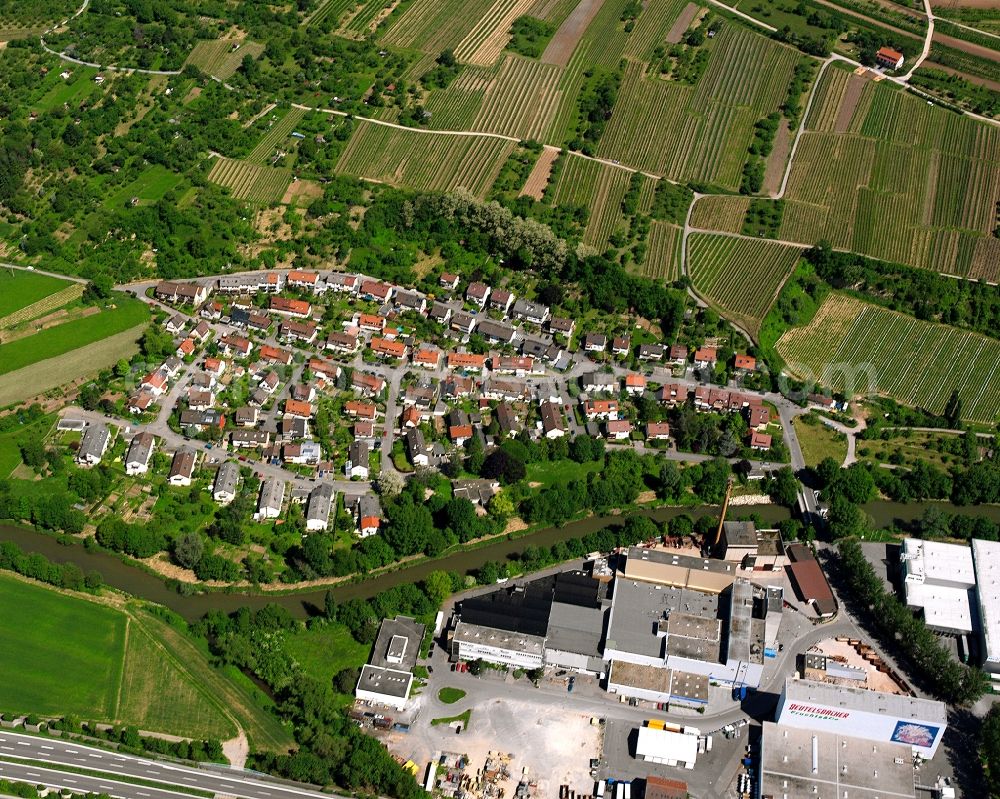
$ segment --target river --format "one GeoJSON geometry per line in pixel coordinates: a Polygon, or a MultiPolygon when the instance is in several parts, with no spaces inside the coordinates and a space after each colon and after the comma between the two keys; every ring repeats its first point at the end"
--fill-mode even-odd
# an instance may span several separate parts
{"type": "MultiPolygon", "coordinates": [[[[269,603],[281,605],[298,618],[305,618],[323,607],[326,588],[283,594],[210,592],[184,596],[169,588],[161,578],[127,563],[108,553],[88,550],[79,544],[66,545],[55,538],[23,527],[0,525],[0,541],[14,541],[27,553],[37,552],[58,563],[73,562],[85,571],[99,571],[107,584],[128,594],[166,606],[190,621],[196,620],[212,609],[229,612],[242,607],[258,608],[269,603]]],[[[333,593],[338,603],[355,598],[367,598],[392,586],[422,580],[432,571],[440,569],[465,573],[490,560],[502,561],[510,554],[522,552],[526,546],[548,546],[622,522],[621,516],[587,518],[513,539],[503,538],[476,549],[459,551],[438,559],[420,561],[411,566],[379,575],[371,579],[334,586],[333,593]]],[[[863,507],[879,527],[887,527],[898,521],[909,521],[920,516],[928,505],[873,502],[863,507]]],[[[716,515],[719,507],[700,506],[687,508],[670,507],[638,511],[658,521],[666,521],[685,512],[696,518],[705,514],[716,515]]],[[[775,523],[790,516],[785,508],[772,505],[738,507],[739,515],[755,513],[766,523],[775,523]]],[[[959,507],[937,504],[948,512],[984,516],[1000,524],[1000,506],[959,507]]]]}

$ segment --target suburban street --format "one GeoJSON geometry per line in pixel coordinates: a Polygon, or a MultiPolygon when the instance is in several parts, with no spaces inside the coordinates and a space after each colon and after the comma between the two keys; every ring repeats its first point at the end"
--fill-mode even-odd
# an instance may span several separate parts
{"type": "Polygon", "coordinates": [[[55,738],[41,737],[0,730],[0,775],[29,782],[66,788],[76,792],[105,792],[128,799],[190,799],[190,793],[160,789],[115,780],[114,775],[140,780],[151,781],[245,799],[301,799],[305,797],[323,797],[327,799],[332,795],[273,779],[261,774],[231,770],[225,767],[194,767],[126,755],[55,738]],[[48,762],[49,768],[11,762],[12,758],[48,762]],[[99,771],[110,776],[90,777],[76,773],[73,769],[99,771]]]}

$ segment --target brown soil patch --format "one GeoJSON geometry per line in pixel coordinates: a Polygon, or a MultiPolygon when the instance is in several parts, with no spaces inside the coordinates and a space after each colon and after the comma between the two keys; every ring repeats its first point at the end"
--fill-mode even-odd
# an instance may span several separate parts
{"type": "Polygon", "coordinates": [[[996,62],[1000,62],[1000,51],[994,50],[990,48],[947,35],[941,34],[935,31],[932,41],[937,42],[943,45],[954,48],[975,56],[996,62]]]}
{"type": "Polygon", "coordinates": [[[1000,82],[967,73],[930,61],[924,61],[921,65],[921,69],[928,68],[938,70],[947,74],[957,76],[974,84],[988,88],[993,91],[1000,92],[1000,82]]]}
{"type": "Polygon", "coordinates": [[[789,129],[788,120],[783,118],[776,132],[772,150],[767,159],[763,184],[763,193],[773,196],[777,194],[780,188],[792,142],[792,136],[789,129]]]}
{"type": "Polygon", "coordinates": [[[521,196],[528,196],[540,201],[549,182],[552,166],[559,154],[558,148],[546,146],[533,167],[521,191],[521,196]]]}
{"type": "Polygon", "coordinates": [[[670,44],[678,44],[701,8],[693,3],[688,3],[686,7],[682,10],[670,29],[666,37],[666,42],[670,44]]]}
{"type": "Polygon", "coordinates": [[[834,128],[837,133],[844,133],[848,131],[855,110],[860,99],[866,78],[862,75],[852,74],[848,81],[838,112],[834,128]]]}
{"type": "Polygon", "coordinates": [[[519,517],[512,517],[507,523],[504,529],[503,534],[509,534],[513,533],[527,529],[528,525],[524,520],[519,517]]]}
{"type": "Polygon", "coordinates": [[[196,99],[200,96],[202,92],[202,88],[197,86],[193,86],[189,91],[185,97],[182,103],[186,104],[196,99]]]}
{"type": "Polygon", "coordinates": [[[323,188],[317,181],[299,179],[291,181],[281,201],[282,204],[288,204],[300,200],[306,201],[306,204],[311,201],[320,197],[323,195],[323,188]]]}
{"type": "Polygon", "coordinates": [[[580,2],[560,26],[543,53],[540,60],[544,63],[565,67],[569,62],[570,58],[585,30],[601,8],[604,0],[580,0],[580,2]]]}
{"type": "Polygon", "coordinates": [[[444,263],[443,257],[439,254],[424,255],[412,268],[417,277],[422,279],[431,273],[435,267],[444,263]]]}
{"type": "Polygon", "coordinates": [[[976,8],[995,9],[1000,8],[996,0],[931,0],[931,5],[933,9],[963,7],[976,8]]]}
{"type": "Polygon", "coordinates": [[[258,231],[266,241],[286,241],[292,238],[291,227],[283,220],[284,208],[267,208],[260,212],[256,221],[256,227],[258,231]]]}

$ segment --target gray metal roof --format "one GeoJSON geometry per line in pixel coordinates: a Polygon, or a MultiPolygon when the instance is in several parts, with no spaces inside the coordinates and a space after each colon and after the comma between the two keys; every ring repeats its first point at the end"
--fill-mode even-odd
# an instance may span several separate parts
{"type": "Polygon", "coordinates": [[[82,436],[78,453],[78,458],[89,458],[100,460],[106,448],[110,438],[110,432],[107,426],[98,422],[87,427],[82,436]]]}
{"type": "Polygon", "coordinates": [[[240,472],[238,464],[233,461],[225,461],[220,466],[216,474],[214,485],[214,493],[224,492],[235,495],[239,479],[240,472]]]}

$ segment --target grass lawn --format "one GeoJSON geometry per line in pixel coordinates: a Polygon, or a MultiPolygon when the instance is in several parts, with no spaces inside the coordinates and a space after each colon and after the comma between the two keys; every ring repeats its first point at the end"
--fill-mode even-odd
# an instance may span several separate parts
{"type": "Polygon", "coordinates": [[[114,719],[122,673],[126,630],[126,617],[116,610],[82,599],[68,596],[0,574],[0,638],[4,643],[5,656],[0,659],[0,707],[5,711],[61,715],[71,713],[87,718],[109,720],[114,719]]]}
{"type": "Polygon", "coordinates": [[[558,484],[564,484],[572,480],[585,480],[589,473],[599,471],[603,468],[603,460],[580,464],[567,458],[567,460],[537,462],[527,464],[527,480],[547,487],[558,484]]]}
{"type": "Polygon", "coordinates": [[[119,333],[143,323],[149,318],[148,307],[140,301],[122,297],[117,300],[115,308],[50,328],[0,346],[0,374],[4,374],[49,358],[55,357],[119,333]]]}
{"type": "Polygon", "coordinates": [[[301,630],[286,639],[286,650],[302,667],[308,673],[318,680],[328,683],[336,673],[345,668],[359,667],[366,663],[370,653],[371,647],[356,641],[345,626],[338,624],[328,624],[305,630],[301,630]]]}
{"type": "Polygon", "coordinates": [[[31,423],[0,434],[0,479],[7,478],[11,473],[21,462],[19,443],[29,437],[44,438],[54,422],[54,416],[46,416],[31,423]]]}
{"type": "Polygon", "coordinates": [[[818,421],[813,424],[806,422],[802,416],[794,418],[793,422],[800,444],[805,462],[807,466],[815,466],[828,457],[833,458],[838,464],[842,463],[847,453],[847,441],[844,435],[818,421]]]}
{"type": "Polygon", "coordinates": [[[911,431],[887,439],[857,440],[857,454],[859,459],[869,459],[879,463],[893,463],[904,466],[911,466],[923,460],[937,468],[947,471],[952,465],[964,463],[964,458],[956,453],[962,451],[959,436],[918,431],[911,431]],[[955,448],[953,452],[947,451],[947,447],[955,448]]]}
{"type": "Polygon", "coordinates": [[[433,719],[430,721],[432,726],[448,725],[457,722],[462,722],[464,728],[468,726],[471,715],[471,709],[469,709],[460,714],[452,717],[448,717],[433,719]]]}
{"type": "Polygon", "coordinates": [[[438,691],[438,699],[445,704],[453,704],[466,696],[466,692],[464,690],[448,686],[446,686],[438,691]]]}
{"type": "Polygon", "coordinates": [[[171,172],[161,165],[155,164],[144,171],[133,181],[109,195],[102,205],[109,209],[117,209],[125,207],[132,197],[137,197],[142,205],[158,201],[170,190],[179,184],[184,179],[181,175],[171,172]]]}
{"type": "Polygon", "coordinates": [[[0,269],[0,319],[43,298],[62,290],[71,284],[66,281],[33,272],[0,269]]]}

